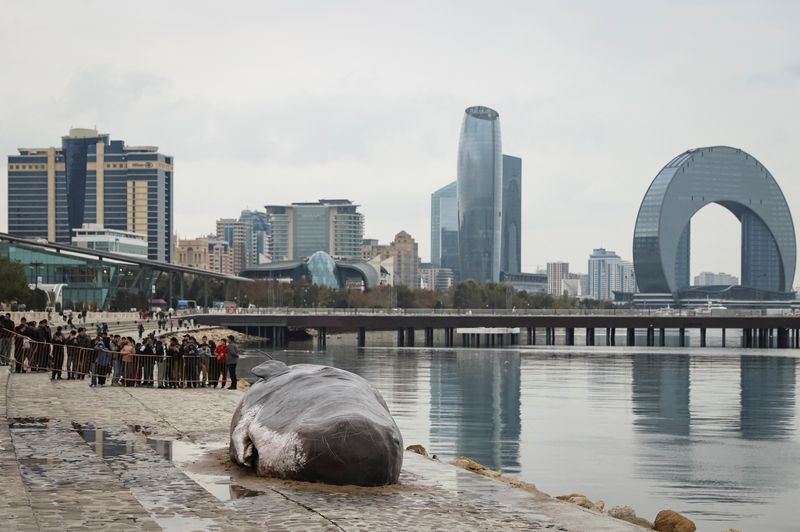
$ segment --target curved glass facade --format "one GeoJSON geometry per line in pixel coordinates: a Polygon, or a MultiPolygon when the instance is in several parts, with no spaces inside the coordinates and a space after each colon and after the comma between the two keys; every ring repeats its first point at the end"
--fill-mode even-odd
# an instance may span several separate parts
{"type": "Polygon", "coordinates": [[[307,268],[311,276],[312,283],[316,285],[324,286],[335,289],[341,288],[340,284],[337,278],[336,271],[336,264],[332,257],[323,251],[317,251],[311,255],[307,263],[307,268]]]}
{"type": "Polygon", "coordinates": [[[739,149],[728,147],[709,147],[687,151],[669,162],[654,179],[641,204],[635,227],[633,249],[634,263],[639,291],[646,293],[674,293],[689,286],[691,217],[708,203],[718,203],[730,211],[742,222],[741,270],[743,286],[775,292],[791,292],[796,261],[795,231],[790,211],[780,188],[768,170],[750,155],[739,149]]]}
{"type": "Polygon", "coordinates": [[[499,113],[487,107],[477,106],[466,109],[463,119],[458,152],[457,181],[460,269],[460,279],[472,279],[478,282],[499,281],[501,263],[503,186],[502,152],[499,113]]]}

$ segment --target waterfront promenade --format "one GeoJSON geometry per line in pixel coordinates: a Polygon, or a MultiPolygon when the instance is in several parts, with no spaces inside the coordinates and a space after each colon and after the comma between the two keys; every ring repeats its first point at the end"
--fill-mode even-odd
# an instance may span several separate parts
{"type": "Polygon", "coordinates": [[[642,528],[553,499],[540,492],[515,487],[407,452],[399,486],[380,488],[336,487],[262,479],[229,463],[227,456],[228,428],[231,415],[242,395],[241,391],[199,389],[175,391],[124,387],[89,388],[85,381],[51,381],[46,374],[10,374],[7,367],[0,367],[0,473],[0,518],[7,530],[134,530],[507,530],[634,531],[642,528]]]}

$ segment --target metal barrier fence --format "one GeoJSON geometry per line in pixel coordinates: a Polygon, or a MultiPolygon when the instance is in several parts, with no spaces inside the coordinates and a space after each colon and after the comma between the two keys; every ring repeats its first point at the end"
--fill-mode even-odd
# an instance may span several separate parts
{"type": "MultiPolygon", "coordinates": [[[[193,388],[220,385],[224,388],[230,377],[232,383],[236,381],[235,367],[219,361],[213,356],[174,354],[170,355],[166,347],[164,355],[148,353],[125,353],[106,348],[86,347],[68,343],[36,341],[27,336],[5,329],[0,329],[0,365],[10,365],[15,373],[51,372],[51,379],[85,380],[89,376],[93,384],[104,386],[109,378],[112,385],[167,388],[193,388]]],[[[85,336],[94,346],[95,339],[85,336]]]]}

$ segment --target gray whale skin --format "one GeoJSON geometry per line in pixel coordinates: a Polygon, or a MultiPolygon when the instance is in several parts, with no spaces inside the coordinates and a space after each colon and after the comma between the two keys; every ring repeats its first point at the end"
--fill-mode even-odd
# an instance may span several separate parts
{"type": "Polygon", "coordinates": [[[231,421],[230,457],[234,463],[255,468],[258,475],[287,479],[343,485],[377,486],[396,483],[402,466],[403,450],[402,436],[381,395],[364,379],[352,373],[332,367],[308,364],[286,365],[282,362],[270,360],[252,369],[253,374],[260,378],[249,390],[235,411],[231,421]]]}

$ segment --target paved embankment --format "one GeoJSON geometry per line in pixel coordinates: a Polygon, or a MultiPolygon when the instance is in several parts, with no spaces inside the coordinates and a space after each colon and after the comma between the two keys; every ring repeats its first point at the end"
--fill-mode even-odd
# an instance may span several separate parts
{"type": "Polygon", "coordinates": [[[111,530],[367,530],[543,530],[642,531],[633,525],[554,500],[541,493],[518,488],[407,452],[399,485],[382,488],[337,487],[263,479],[230,463],[227,457],[228,425],[243,392],[213,389],[167,390],[116,387],[88,388],[88,381],[51,381],[46,374],[9,374],[7,367],[0,367],[0,520],[8,530],[92,529],[111,530]]]}

